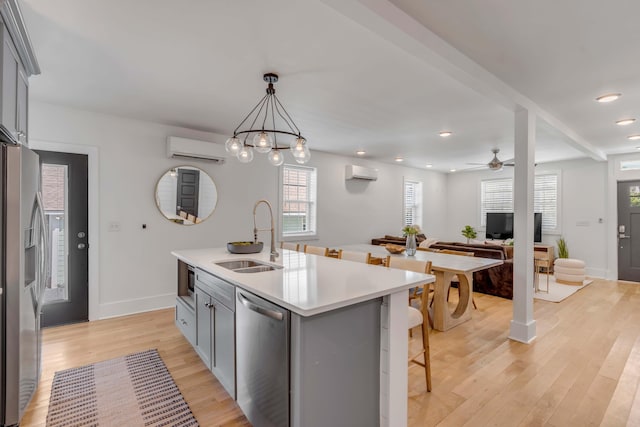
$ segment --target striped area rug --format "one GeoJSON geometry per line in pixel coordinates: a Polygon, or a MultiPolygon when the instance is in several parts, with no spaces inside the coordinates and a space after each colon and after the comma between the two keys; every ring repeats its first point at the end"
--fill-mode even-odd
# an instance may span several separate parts
{"type": "Polygon", "coordinates": [[[154,349],[76,368],[55,372],[46,422],[47,427],[66,427],[99,426],[103,427],[122,426],[134,427],[141,426],[199,426],[159,355],[154,349]]]}

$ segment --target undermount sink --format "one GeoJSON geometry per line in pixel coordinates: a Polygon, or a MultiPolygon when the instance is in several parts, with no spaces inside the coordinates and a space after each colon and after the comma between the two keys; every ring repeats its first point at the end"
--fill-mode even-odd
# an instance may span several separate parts
{"type": "Polygon", "coordinates": [[[261,272],[272,271],[283,267],[275,266],[267,264],[252,260],[235,260],[231,261],[227,261],[217,262],[215,264],[222,267],[233,271],[239,273],[256,273],[261,272]]]}

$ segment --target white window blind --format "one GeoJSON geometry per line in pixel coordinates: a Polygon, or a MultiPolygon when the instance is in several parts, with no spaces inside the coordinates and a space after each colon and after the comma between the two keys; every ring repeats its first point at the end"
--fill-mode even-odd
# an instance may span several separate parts
{"type": "Polygon", "coordinates": [[[558,174],[548,174],[546,175],[536,175],[534,186],[534,211],[542,213],[542,230],[548,232],[555,231],[558,227],[558,174]]]}
{"type": "Polygon", "coordinates": [[[486,212],[513,212],[513,181],[510,177],[506,179],[485,180],[481,182],[481,207],[480,211],[481,217],[481,226],[486,226],[486,212]]]}
{"type": "Polygon", "coordinates": [[[422,182],[404,180],[404,192],[403,215],[403,226],[412,225],[417,225],[422,227],[422,182]]]}
{"type": "MultiPolygon", "coordinates": [[[[534,212],[538,212],[542,213],[542,228],[543,232],[556,232],[558,228],[558,174],[543,174],[535,176],[534,187],[534,212]]],[[[480,221],[482,227],[486,226],[486,212],[513,212],[513,178],[500,179],[487,180],[481,181],[481,198],[480,221]]]]}
{"type": "Polygon", "coordinates": [[[312,235],[316,233],[316,169],[312,168],[290,165],[284,165],[282,173],[282,199],[281,214],[282,236],[305,235],[312,235]]]}

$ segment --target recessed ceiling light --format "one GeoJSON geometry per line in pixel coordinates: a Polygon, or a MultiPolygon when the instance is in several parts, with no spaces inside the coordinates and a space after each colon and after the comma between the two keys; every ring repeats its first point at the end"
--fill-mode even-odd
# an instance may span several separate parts
{"type": "Polygon", "coordinates": [[[640,146],[639,146],[635,148],[638,150],[640,150],[640,146]]]}
{"type": "Polygon", "coordinates": [[[448,171],[452,172],[456,172],[456,169],[451,169],[448,171]]]}
{"type": "Polygon", "coordinates": [[[450,131],[443,131],[439,132],[439,134],[441,137],[447,137],[452,135],[452,132],[450,131]]]}
{"type": "Polygon", "coordinates": [[[397,162],[403,162],[404,159],[401,157],[396,157],[394,160],[397,162]]]}
{"type": "Polygon", "coordinates": [[[431,164],[426,164],[426,168],[431,168],[434,166],[431,164]]]}
{"type": "Polygon", "coordinates": [[[640,134],[634,134],[636,135],[632,135],[628,136],[628,139],[631,140],[640,140],[640,134]]]}
{"type": "Polygon", "coordinates": [[[364,155],[367,153],[363,150],[358,150],[357,152],[356,150],[356,154],[360,156],[364,155]]]}
{"type": "Polygon", "coordinates": [[[635,120],[634,118],[627,118],[629,119],[624,119],[618,120],[615,122],[616,124],[622,126],[631,124],[636,121],[635,120]]]}
{"type": "Polygon", "coordinates": [[[612,94],[608,94],[602,95],[596,98],[596,102],[597,101],[601,103],[606,103],[614,101],[618,99],[622,96],[620,93],[610,93],[612,94]]]}

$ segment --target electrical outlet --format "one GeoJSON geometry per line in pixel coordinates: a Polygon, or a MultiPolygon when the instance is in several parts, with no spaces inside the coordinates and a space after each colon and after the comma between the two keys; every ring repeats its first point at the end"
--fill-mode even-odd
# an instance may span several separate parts
{"type": "Polygon", "coordinates": [[[121,229],[120,223],[115,221],[111,222],[110,222],[108,226],[108,231],[111,232],[119,232],[121,229]]]}

